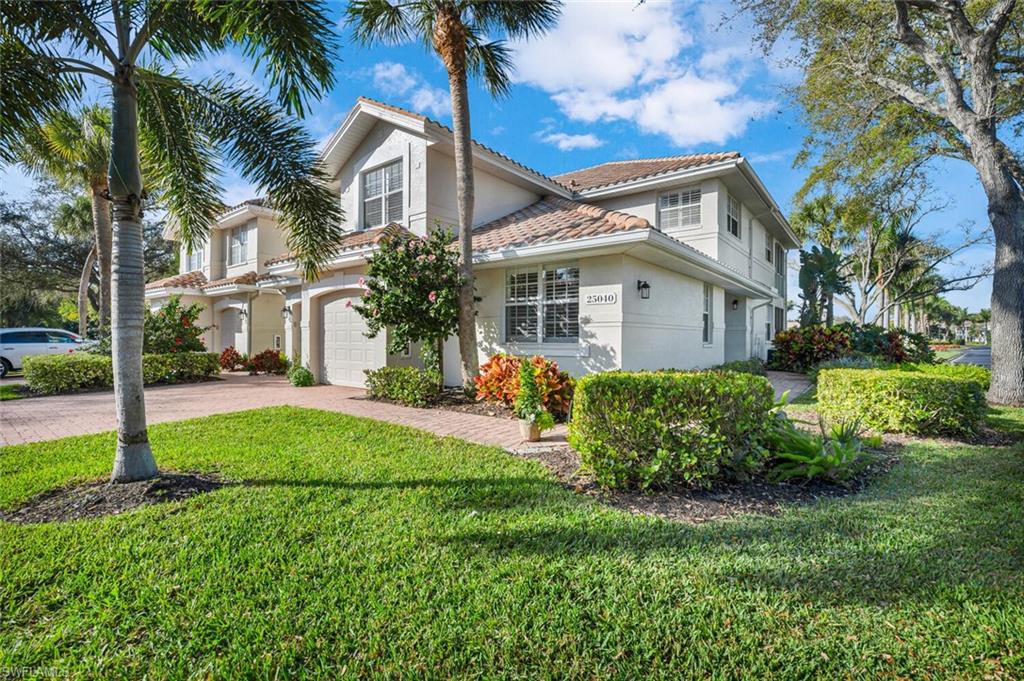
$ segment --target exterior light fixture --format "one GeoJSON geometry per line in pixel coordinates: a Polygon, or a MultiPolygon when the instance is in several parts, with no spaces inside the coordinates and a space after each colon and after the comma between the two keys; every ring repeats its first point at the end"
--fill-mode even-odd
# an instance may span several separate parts
{"type": "Polygon", "coordinates": [[[738,308],[738,299],[734,299],[731,304],[732,310],[737,310],[738,308]]]}
{"type": "Polygon", "coordinates": [[[281,310],[281,316],[283,320],[288,321],[292,318],[292,311],[286,304],[281,310]]]}
{"type": "Polygon", "coordinates": [[[637,288],[641,299],[649,299],[651,286],[647,281],[642,280],[638,280],[637,284],[637,288]]]}

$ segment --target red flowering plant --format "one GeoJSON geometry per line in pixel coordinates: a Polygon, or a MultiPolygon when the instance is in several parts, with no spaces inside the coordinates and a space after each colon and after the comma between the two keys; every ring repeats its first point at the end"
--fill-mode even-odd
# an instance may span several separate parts
{"type": "Polygon", "coordinates": [[[453,236],[446,230],[436,229],[423,238],[395,237],[382,242],[378,251],[369,258],[367,276],[359,281],[366,290],[360,302],[352,307],[366,320],[369,338],[386,332],[388,353],[401,354],[411,343],[421,343],[424,365],[428,371],[436,372],[437,383],[441,382],[439,346],[442,341],[456,332],[458,325],[458,293],[461,283],[458,253],[449,248],[453,236]]]}
{"type": "Polygon", "coordinates": [[[222,351],[219,360],[219,364],[222,369],[228,371],[234,371],[244,367],[246,361],[244,357],[238,352],[234,346],[229,346],[222,351]]]}
{"type": "Polygon", "coordinates": [[[824,361],[835,359],[849,355],[852,348],[852,340],[849,332],[842,328],[819,325],[812,325],[789,330],[780,331],[773,339],[774,350],[771,364],[773,368],[789,371],[804,371],[824,361]]]}
{"type": "MultiPolygon", "coordinates": [[[[477,399],[501,403],[512,410],[520,391],[520,369],[523,358],[500,353],[494,355],[480,368],[480,372],[475,379],[477,390],[477,399]]],[[[556,363],[541,356],[535,356],[529,359],[535,370],[534,374],[543,405],[552,415],[563,417],[568,415],[573,389],[573,381],[567,372],[560,371],[556,363]]]]}
{"type": "Polygon", "coordinates": [[[195,303],[185,306],[181,305],[180,296],[171,296],[168,302],[156,311],[146,310],[144,322],[144,353],[161,353],[202,352],[206,350],[201,338],[207,328],[198,325],[197,321],[204,307],[195,303]]]}

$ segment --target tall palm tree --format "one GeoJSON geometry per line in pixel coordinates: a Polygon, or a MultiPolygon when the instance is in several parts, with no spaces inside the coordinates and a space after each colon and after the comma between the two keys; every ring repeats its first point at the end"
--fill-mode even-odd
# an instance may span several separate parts
{"type": "MultiPolygon", "coordinates": [[[[38,174],[49,176],[65,190],[74,191],[85,190],[91,204],[94,256],[99,266],[99,329],[106,329],[110,320],[112,238],[110,204],[107,195],[107,176],[110,148],[110,114],[108,109],[97,105],[84,107],[77,115],[63,110],[58,110],[38,128],[29,130],[20,153],[22,163],[38,174]]],[[[83,270],[83,283],[86,290],[91,267],[83,270]]],[[[80,286],[79,309],[81,313],[83,303],[80,286]]],[[[84,321],[80,316],[80,332],[84,332],[84,321]]]]}
{"type": "Polygon", "coordinates": [[[560,0],[353,0],[347,10],[347,18],[357,40],[365,44],[377,43],[398,44],[418,40],[440,57],[448,72],[452,113],[456,175],[462,284],[459,293],[459,342],[464,389],[474,391],[474,378],[478,372],[478,361],[475,316],[475,294],[472,263],[472,238],[474,198],[468,82],[468,76],[480,77],[492,96],[499,97],[509,94],[512,68],[510,51],[501,35],[514,39],[523,39],[542,34],[554,25],[560,13],[560,0]]]}
{"type": "Polygon", "coordinates": [[[220,207],[217,157],[222,157],[266,193],[281,215],[289,247],[295,252],[307,276],[315,276],[341,236],[340,211],[316,162],[315,143],[288,114],[302,114],[308,98],[319,96],[333,84],[332,65],[335,36],[325,6],[319,2],[265,2],[225,3],[206,0],[66,0],[58,2],[7,2],[0,4],[0,91],[4,96],[0,121],[0,162],[16,162],[25,137],[61,110],[68,110],[83,99],[86,76],[109,88],[111,107],[111,146],[107,180],[113,215],[112,341],[118,440],[111,481],[118,482],[150,478],[158,473],[147,435],[142,376],[144,288],[142,223],[143,169],[139,151],[155,184],[164,188],[163,201],[181,240],[190,248],[204,241],[220,207]],[[220,79],[193,81],[171,68],[171,59],[202,59],[233,46],[264,71],[277,96],[274,102],[250,88],[236,87],[220,79]]]}
{"type": "MultiPolygon", "coordinates": [[[[73,200],[63,203],[57,207],[53,220],[56,231],[68,235],[82,238],[87,237],[93,239],[93,245],[86,257],[80,276],[77,304],[79,328],[79,334],[86,337],[88,330],[89,302],[89,294],[91,282],[97,260],[97,246],[95,235],[93,200],[83,195],[78,195],[73,200]]],[[[97,310],[101,305],[101,301],[97,300],[97,310]]]]}

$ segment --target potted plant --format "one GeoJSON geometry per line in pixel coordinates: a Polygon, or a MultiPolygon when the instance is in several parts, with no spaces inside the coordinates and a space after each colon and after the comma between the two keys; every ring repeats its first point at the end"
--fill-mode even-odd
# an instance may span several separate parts
{"type": "Polygon", "coordinates": [[[520,429],[523,439],[532,442],[538,441],[542,431],[552,428],[554,424],[554,420],[551,414],[544,408],[539,388],[536,383],[536,369],[530,361],[524,361],[520,363],[519,388],[513,411],[519,419],[520,429]]]}

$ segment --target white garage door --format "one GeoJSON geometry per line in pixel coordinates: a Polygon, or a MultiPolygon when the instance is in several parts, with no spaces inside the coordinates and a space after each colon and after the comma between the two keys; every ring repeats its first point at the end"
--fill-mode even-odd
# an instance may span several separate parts
{"type": "Polygon", "coordinates": [[[375,354],[375,340],[367,338],[365,334],[367,329],[364,320],[348,303],[355,304],[358,300],[358,295],[329,299],[321,304],[321,316],[323,332],[322,341],[323,375],[325,382],[340,385],[363,387],[365,378],[363,370],[377,368],[375,354]]]}

